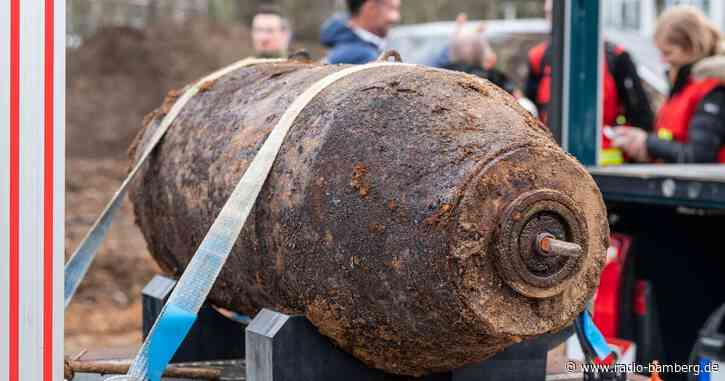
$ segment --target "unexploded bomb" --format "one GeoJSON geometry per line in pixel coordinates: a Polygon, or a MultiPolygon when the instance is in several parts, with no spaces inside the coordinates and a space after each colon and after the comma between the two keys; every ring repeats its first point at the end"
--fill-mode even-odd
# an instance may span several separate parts
{"type": "MultiPolygon", "coordinates": [[[[334,83],[312,100],[295,120],[236,245],[209,297],[213,304],[251,315],[264,307],[305,315],[329,339],[368,365],[398,374],[417,375],[447,370],[483,360],[517,341],[563,328],[582,310],[594,291],[605,257],[608,235],[605,206],[593,180],[579,163],[560,149],[547,131],[505,92],[480,79],[458,73],[410,65],[394,65],[365,70],[334,83]],[[575,255],[554,255],[541,249],[542,237],[563,240],[582,249],[575,255]]],[[[260,146],[291,102],[314,82],[346,67],[289,61],[241,68],[212,83],[185,106],[133,186],[131,195],[138,223],[157,262],[171,274],[180,274],[260,146]]],[[[152,119],[163,117],[163,107],[149,118],[132,151],[134,161],[153,129],[152,119]]]]}

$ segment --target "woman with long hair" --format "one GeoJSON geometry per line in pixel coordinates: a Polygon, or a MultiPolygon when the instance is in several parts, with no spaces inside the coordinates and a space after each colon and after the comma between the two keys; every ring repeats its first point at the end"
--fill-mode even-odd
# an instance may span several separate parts
{"type": "Polygon", "coordinates": [[[669,97],[658,112],[652,134],[635,127],[618,127],[614,129],[614,145],[619,147],[633,159],[642,162],[691,163],[725,163],[725,48],[722,35],[716,26],[697,8],[690,6],[674,6],[666,10],[659,18],[654,35],[656,46],[660,51],[664,62],[669,66],[668,75],[671,85],[669,97]]]}

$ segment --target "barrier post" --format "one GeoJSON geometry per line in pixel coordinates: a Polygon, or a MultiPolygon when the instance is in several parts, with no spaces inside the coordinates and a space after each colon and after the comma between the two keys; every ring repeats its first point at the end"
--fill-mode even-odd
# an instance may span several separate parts
{"type": "Polygon", "coordinates": [[[63,309],[62,300],[64,248],[65,64],[65,2],[52,0],[32,1],[9,0],[0,3],[0,290],[3,294],[0,298],[0,379],[12,381],[29,380],[62,380],[63,358],[63,309]]]}

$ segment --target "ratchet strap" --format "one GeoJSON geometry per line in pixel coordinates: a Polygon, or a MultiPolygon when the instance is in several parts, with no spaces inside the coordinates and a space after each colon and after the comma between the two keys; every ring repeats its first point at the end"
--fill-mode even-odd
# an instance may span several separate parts
{"type": "Polygon", "coordinates": [[[607,343],[606,340],[593,321],[589,312],[585,309],[575,320],[575,330],[586,359],[589,360],[597,359],[602,362],[606,360],[613,352],[607,343]]]}
{"type": "Polygon", "coordinates": [[[319,80],[297,97],[281,117],[270,133],[232,192],[184,271],[134,360],[126,376],[115,378],[117,380],[145,380],[158,381],[167,365],[192,326],[198,312],[215,282],[249,215],[272,167],[279,151],[289,130],[300,113],[318,94],[337,81],[356,73],[375,68],[386,66],[414,66],[405,64],[389,62],[375,62],[364,65],[352,66],[331,74],[319,80]]]}
{"type": "Polygon", "coordinates": [[[191,98],[195,95],[210,81],[214,81],[231,72],[244,67],[264,63],[282,62],[282,59],[263,59],[247,58],[219,70],[201,79],[185,92],[175,103],[154,132],[141,157],[127,176],[116,193],[100,215],[66,264],[64,270],[64,308],[68,307],[72,298],[83,279],[106,235],[116,214],[120,207],[129,185],[141,167],[146,161],[150,154],[158,144],[181,110],[191,98]]]}

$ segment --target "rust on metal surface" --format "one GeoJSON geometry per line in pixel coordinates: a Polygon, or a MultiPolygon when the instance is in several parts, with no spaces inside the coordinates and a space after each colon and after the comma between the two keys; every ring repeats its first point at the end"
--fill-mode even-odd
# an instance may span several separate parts
{"type": "Polygon", "coordinates": [[[538,251],[544,255],[577,257],[583,254],[583,248],[578,244],[557,239],[552,233],[539,233],[536,243],[538,251]]]}
{"type": "MultiPolygon", "coordinates": [[[[208,298],[218,306],[251,315],[266,307],[290,314],[304,314],[325,336],[366,364],[392,373],[417,376],[451,369],[478,362],[521,340],[562,329],[583,309],[594,292],[604,262],[609,230],[601,194],[585,169],[557,146],[550,134],[507,93],[483,80],[454,72],[400,65],[365,71],[335,82],[306,106],[293,125],[231,255],[208,298]],[[581,247],[579,256],[541,255],[535,247],[542,232],[581,247]]],[[[180,274],[267,135],[293,100],[316,81],[347,66],[290,62],[246,67],[216,81],[208,91],[196,95],[184,108],[130,191],[137,221],[155,260],[170,274],[180,274]]],[[[152,132],[153,124],[147,122],[136,143],[142,147],[152,132]]]]}

